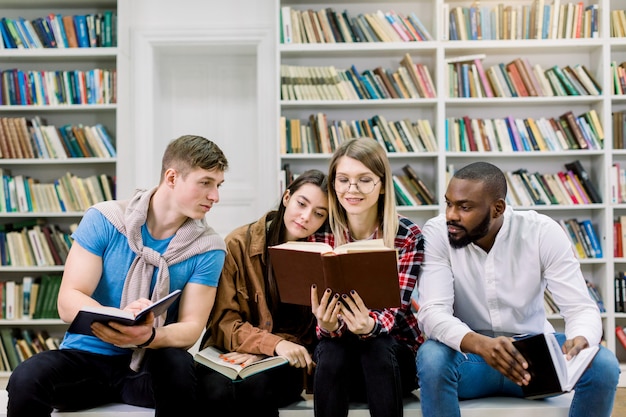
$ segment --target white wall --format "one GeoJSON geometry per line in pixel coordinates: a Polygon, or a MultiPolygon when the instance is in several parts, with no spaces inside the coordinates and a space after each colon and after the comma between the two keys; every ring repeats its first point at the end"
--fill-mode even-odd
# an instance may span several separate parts
{"type": "Polygon", "coordinates": [[[239,225],[254,220],[278,202],[278,165],[276,131],[278,89],[277,84],[275,38],[277,34],[273,0],[224,2],[195,0],[170,1],[156,0],[119,0],[120,26],[126,28],[120,36],[119,89],[128,93],[128,97],[121,96],[118,126],[118,147],[121,154],[118,171],[118,195],[124,199],[137,187],[150,187],[158,182],[161,154],[170,140],[183,134],[198,134],[213,140],[222,148],[229,160],[230,167],[221,191],[221,201],[208,216],[209,222],[223,235],[239,225]]]}

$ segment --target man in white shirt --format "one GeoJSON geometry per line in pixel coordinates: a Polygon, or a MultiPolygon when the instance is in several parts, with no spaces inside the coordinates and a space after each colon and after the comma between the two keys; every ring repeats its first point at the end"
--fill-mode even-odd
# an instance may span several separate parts
{"type": "MultiPolygon", "coordinates": [[[[585,347],[599,344],[602,336],[602,324],[598,307],[589,295],[580,267],[564,230],[551,218],[533,211],[514,211],[504,203],[508,185],[501,169],[489,163],[477,162],[456,171],[445,193],[446,212],[428,221],[423,228],[425,239],[425,257],[418,284],[419,304],[418,319],[420,327],[428,339],[418,350],[417,365],[421,391],[421,406],[424,417],[460,416],[458,400],[492,396],[523,396],[522,386],[528,384],[531,378],[526,361],[511,343],[514,335],[554,332],[552,325],[547,321],[543,301],[546,285],[550,290],[565,320],[565,334],[556,334],[565,354],[572,357],[585,347]]],[[[614,354],[603,346],[576,385],[569,417],[610,417],[620,370],[614,354]]]]}

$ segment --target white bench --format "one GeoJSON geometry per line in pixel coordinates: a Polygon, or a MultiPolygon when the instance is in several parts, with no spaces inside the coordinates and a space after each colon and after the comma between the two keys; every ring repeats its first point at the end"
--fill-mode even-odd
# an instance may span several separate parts
{"type": "MultiPolygon", "coordinates": [[[[514,398],[496,397],[465,401],[461,401],[461,417],[500,417],[504,415],[508,417],[525,417],[533,415],[540,415],[544,417],[567,417],[573,394],[565,394],[560,396],[543,400],[527,400],[514,398]]],[[[74,412],[54,412],[53,416],[60,417],[154,417],[154,410],[122,404],[111,404],[91,409],[74,412]]],[[[307,399],[280,410],[280,417],[313,417],[313,401],[310,396],[306,396],[307,399]]],[[[422,417],[419,402],[416,398],[407,400],[404,407],[406,415],[413,417],[422,417]]],[[[352,404],[348,417],[369,417],[369,412],[365,404],[352,404]]],[[[8,397],[6,390],[1,390],[0,395],[0,417],[6,417],[6,412],[8,397]]]]}

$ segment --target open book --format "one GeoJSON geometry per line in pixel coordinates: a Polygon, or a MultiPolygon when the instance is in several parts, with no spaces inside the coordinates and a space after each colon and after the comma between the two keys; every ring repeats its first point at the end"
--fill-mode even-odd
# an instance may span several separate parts
{"type": "Polygon", "coordinates": [[[135,314],[118,308],[105,306],[86,306],[80,309],[80,310],[68,328],[68,332],[89,335],[93,335],[90,325],[94,322],[100,322],[107,323],[112,321],[129,326],[140,324],[145,320],[149,313],[153,312],[156,317],[164,313],[181,294],[181,290],[176,290],[135,314]]]}
{"type": "Polygon", "coordinates": [[[551,333],[547,333],[523,337],[512,342],[529,364],[528,372],[532,375],[529,385],[522,387],[525,397],[532,399],[544,397],[571,391],[578,380],[589,365],[599,350],[599,346],[591,346],[582,350],[574,357],[568,361],[563,353],[555,335],[551,333]]]}
{"type": "Polygon", "coordinates": [[[244,367],[238,364],[233,364],[221,358],[220,355],[224,353],[214,347],[210,346],[201,350],[194,355],[194,360],[199,363],[212,369],[232,379],[243,379],[268,369],[276,367],[284,364],[288,364],[288,360],[282,356],[269,356],[248,365],[244,367]]]}
{"type": "Polygon", "coordinates": [[[327,287],[335,293],[349,295],[351,290],[356,290],[368,308],[377,309],[396,307],[401,306],[396,250],[385,247],[381,238],[348,243],[335,248],[321,242],[288,242],[269,248],[269,254],[281,302],[303,305],[310,305],[310,287],[316,283],[320,297],[327,287]]]}

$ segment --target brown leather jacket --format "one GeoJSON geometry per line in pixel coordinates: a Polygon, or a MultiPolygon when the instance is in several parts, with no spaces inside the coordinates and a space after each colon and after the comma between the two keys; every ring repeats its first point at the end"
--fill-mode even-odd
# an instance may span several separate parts
{"type": "Polygon", "coordinates": [[[236,351],[244,353],[274,355],[276,345],[284,339],[301,344],[295,336],[283,333],[273,334],[274,321],[267,303],[264,274],[267,267],[266,252],[266,226],[268,213],[254,223],[237,228],[226,237],[227,253],[219,284],[215,302],[202,343],[202,348],[211,345],[226,351],[236,351]]]}

